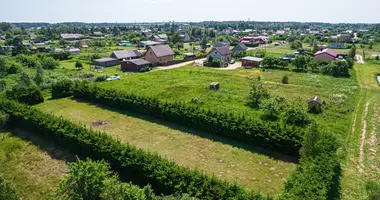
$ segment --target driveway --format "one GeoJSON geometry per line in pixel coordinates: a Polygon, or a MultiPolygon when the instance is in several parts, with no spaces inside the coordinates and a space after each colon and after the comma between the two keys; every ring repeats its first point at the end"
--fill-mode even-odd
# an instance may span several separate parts
{"type": "Polygon", "coordinates": [[[361,64],[365,64],[365,63],[362,56],[358,54],[356,55],[357,61],[357,63],[361,64]]]}
{"type": "Polygon", "coordinates": [[[160,66],[155,69],[158,70],[166,70],[182,67],[193,63],[197,64],[195,63],[202,63],[202,65],[204,60],[205,62],[206,58],[201,58],[203,59],[199,59],[191,61],[186,62],[173,65],[167,66],[160,66]]]}
{"type": "Polygon", "coordinates": [[[221,70],[234,70],[240,67],[241,67],[241,62],[239,61],[237,61],[233,64],[229,64],[229,66],[225,68],[216,68],[214,69],[221,70]]]}

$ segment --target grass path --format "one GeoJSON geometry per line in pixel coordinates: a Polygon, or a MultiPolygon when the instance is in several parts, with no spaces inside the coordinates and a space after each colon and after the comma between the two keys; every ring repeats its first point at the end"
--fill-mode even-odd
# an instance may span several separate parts
{"type": "MultiPolygon", "coordinates": [[[[65,161],[55,158],[46,151],[41,149],[27,139],[23,140],[31,135],[27,132],[17,129],[9,132],[0,132],[0,174],[15,187],[22,198],[22,200],[42,200],[47,199],[53,194],[60,179],[67,171],[67,167],[65,161]]],[[[55,151],[55,156],[58,156],[59,151],[54,149],[54,147],[38,138],[33,138],[33,142],[39,141],[39,143],[53,151],[55,151]]]]}
{"type": "MultiPolygon", "coordinates": [[[[122,141],[127,142],[148,150],[156,152],[183,166],[194,168],[213,174],[219,178],[235,182],[255,191],[259,191],[264,194],[278,194],[284,189],[284,182],[296,165],[292,162],[276,160],[262,154],[265,153],[270,153],[265,150],[246,146],[203,133],[168,123],[144,116],[136,115],[128,112],[124,112],[81,102],[65,98],[67,99],[51,100],[36,106],[38,108],[73,121],[73,122],[80,123],[97,130],[103,131],[122,141]],[[108,122],[103,126],[92,126],[92,123],[97,121],[108,122]]],[[[282,160],[293,160],[283,155],[282,160]]]]}
{"type": "Polygon", "coordinates": [[[363,161],[364,159],[364,145],[366,141],[367,123],[366,119],[368,112],[369,103],[367,103],[366,102],[365,109],[362,119],[362,132],[360,142],[360,146],[359,163],[358,168],[360,172],[362,172],[364,167],[363,161]]]}

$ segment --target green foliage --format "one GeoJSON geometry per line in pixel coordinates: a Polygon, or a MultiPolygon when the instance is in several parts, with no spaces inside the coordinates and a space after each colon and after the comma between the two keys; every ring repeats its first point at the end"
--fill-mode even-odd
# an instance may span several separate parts
{"type": "Polygon", "coordinates": [[[302,107],[293,103],[294,104],[287,105],[285,108],[283,115],[283,120],[284,118],[285,123],[298,126],[303,127],[309,124],[310,122],[306,111],[302,109],[302,107]]]}
{"type": "Polygon", "coordinates": [[[147,66],[145,66],[141,68],[140,71],[141,73],[148,72],[152,69],[151,68],[147,66]]]}
{"type": "Polygon", "coordinates": [[[356,47],[357,46],[353,45],[350,50],[348,54],[348,58],[349,57],[353,59],[355,59],[356,55],[356,47]]]}
{"type": "Polygon", "coordinates": [[[302,48],[302,42],[298,40],[295,41],[291,43],[291,48],[293,49],[297,49],[302,48]]]}
{"type": "Polygon", "coordinates": [[[211,67],[219,68],[222,67],[222,62],[217,59],[214,59],[211,64],[211,67]]]}
{"type": "Polygon", "coordinates": [[[30,105],[33,105],[38,104],[44,102],[44,99],[41,90],[35,85],[30,85],[28,86],[16,86],[11,89],[6,91],[6,97],[10,99],[16,100],[16,101],[30,105]]]}
{"type": "Polygon", "coordinates": [[[75,69],[76,68],[80,70],[83,69],[83,65],[80,61],[76,61],[75,65],[75,69]]]}
{"type": "Polygon", "coordinates": [[[368,200],[379,200],[380,198],[380,184],[373,181],[368,181],[365,186],[368,194],[368,200]]]}
{"type": "Polygon", "coordinates": [[[5,181],[1,175],[0,176],[0,199],[3,200],[19,200],[20,198],[17,193],[14,187],[9,183],[5,181]]]}
{"type": "Polygon", "coordinates": [[[315,54],[315,53],[319,51],[319,49],[320,49],[316,40],[314,40],[311,53],[315,54]]]}
{"type": "Polygon", "coordinates": [[[331,62],[327,65],[321,68],[322,72],[322,73],[336,77],[348,77],[350,76],[348,68],[348,65],[346,61],[333,61],[335,62],[331,62]]]}
{"type": "Polygon", "coordinates": [[[31,77],[30,78],[29,74],[24,71],[21,71],[19,79],[19,86],[26,87],[31,86],[29,85],[33,85],[33,81],[31,77]]]}
{"type": "Polygon", "coordinates": [[[67,60],[71,59],[71,53],[66,51],[60,51],[62,52],[52,53],[51,55],[54,59],[59,60],[67,60]]]}
{"type": "Polygon", "coordinates": [[[71,96],[73,94],[74,82],[73,80],[69,79],[63,79],[65,80],[58,81],[52,84],[51,95],[52,93],[52,98],[59,98],[71,96]]]}
{"type": "MultiPolygon", "coordinates": [[[[2,130],[6,125],[9,119],[9,115],[1,111],[0,112],[0,130],[2,130]]],[[[1,175],[0,177],[1,179],[1,175]]]]}
{"type": "Polygon", "coordinates": [[[0,93],[6,90],[6,80],[4,79],[0,79],[0,93]]]}
{"type": "Polygon", "coordinates": [[[263,60],[263,64],[264,66],[269,68],[274,67],[275,67],[278,62],[278,58],[276,58],[272,56],[266,56],[263,60]]]}
{"type": "Polygon", "coordinates": [[[281,111],[281,107],[278,101],[274,98],[267,98],[269,99],[264,99],[260,104],[260,109],[264,112],[264,116],[266,119],[270,119],[273,120],[277,119],[281,111]]]}
{"type": "Polygon", "coordinates": [[[24,54],[20,54],[16,56],[16,60],[22,64],[22,66],[30,68],[35,68],[40,64],[38,60],[40,60],[35,56],[29,56],[24,54]]]}
{"type": "Polygon", "coordinates": [[[36,70],[36,73],[34,78],[34,82],[39,86],[41,86],[44,82],[44,72],[41,66],[39,65],[36,70]]]}
{"type": "Polygon", "coordinates": [[[94,80],[96,82],[102,82],[106,81],[106,79],[110,76],[106,75],[101,75],[97,76],[94,80]]]}
{"type": "Polygon", "coordinates": [[[59,62],[52,57],[46,57],[46,58],[42,60],[42,65],[43,69],[54,69],[58,67],[59,66],[59,62]]]}
{"type": "Polygon", "coordinates": [[[284,75],[281,82],[284,84],[288,84],[289,82],[289,77],[285,75],[285,77],[284,75]]]}
{"type": "Polygon", "coordinates": [[[263,87],[263,85],[259,82],[255,82],[251,84],[251,88],[250,93],[248,99],[249,99],[248,104],[253,108],[258,108],[261,102],[265,99],[269,98],[270,96],[270,95],[267,89],[263,87]]]}
{"type": "Polygon", "coordinates": [[[206,36],[205,35],[202,39],[200,44],[201,44],[202,49],[207,49],[207,45],[208,41],[206,36]]]}
{"type": "Polygon", "coordinates": [[[307,66],[312,59],[310,56],[302,55],[298,55],[298,57],[297,55],[293,61],[293,65],[296,67],[297,71],[307,70],[307,66]]]}
{"type": "MultiPolygon", "coordinates": [[[[60,117],[56,117],[28,106],[4,99],[0,99],[0,109],[12,116],[12,126],[21,126],[25,129],[40,134],[42,137],[53,140],[57,145],[62,145],[69,148],[71,152],[76,154],[81,157],[88,157],[97,160],[103,159],[108,162],[112,168],[125,175],[127,174],[129,179],[140,184],[146,184],[150,183],[158,194],[181,194],[186,193],[197,198],[208,199],[272,199],[260,195],[245,191],[242,187],[208,176],[201,172],[182,167],[168,160],[150,152],[144,151],[133,146],[119,141],[104,133],[95,132],[84,127],[73,123],[60,117]]],[[[139,102],[148,102],[142,98],[139,102]]],[[[140,105],[135,107],[141,109],[140,105]]],[[[84,91],[84,88],[78,89],[84,91]]],[[[147,104],[146,106],[153,104],[147,104]]]]}
{"type": "Polygon", "coordinates": [[[75,77],[80,78],[91,78],[95,77],[94,73],[89,72],[85,73],[77,74],[77,76],[75,77]]]}

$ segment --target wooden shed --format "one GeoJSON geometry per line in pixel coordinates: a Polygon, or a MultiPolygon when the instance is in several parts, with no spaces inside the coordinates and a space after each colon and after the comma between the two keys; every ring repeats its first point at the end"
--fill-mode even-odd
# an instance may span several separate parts
{"type": "Polygon", "coordinates": [[[322,111],[322,105],[326,103],[323,100],[316,96],[311,98],[307,101],[309,110],[312,112],[319,113],[322,111]]]}
{"type": "Polygon", "coordinates": [[[143,59],[132,59],[134,60],[130,60],[122,61],[121,64],[121,70],[124,71],[132,71],[139,72],[142,68],[146,67],[150,67],[151,65],[152,64],[148,61],[143,59]]]}

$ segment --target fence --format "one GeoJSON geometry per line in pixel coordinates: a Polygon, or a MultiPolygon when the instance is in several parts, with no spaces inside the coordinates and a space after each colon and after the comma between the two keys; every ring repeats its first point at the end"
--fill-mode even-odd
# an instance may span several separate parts
{"type": "Polygon", "coordinates": [[[182,63],[195,60],[205,58],[208,56],[206,55],[202,55],[200,56],[196,56],[191,58],[187,58],[182,60],[176,60],[170,61],[165,64],[165,66],[168,66],[182,63]]]}

